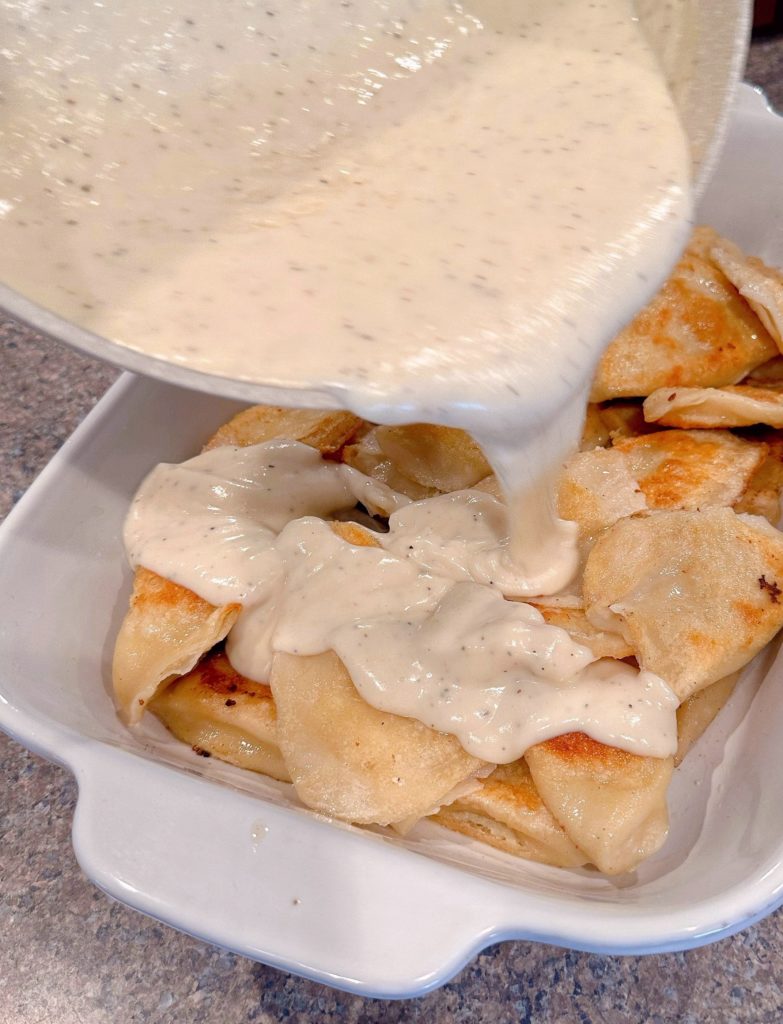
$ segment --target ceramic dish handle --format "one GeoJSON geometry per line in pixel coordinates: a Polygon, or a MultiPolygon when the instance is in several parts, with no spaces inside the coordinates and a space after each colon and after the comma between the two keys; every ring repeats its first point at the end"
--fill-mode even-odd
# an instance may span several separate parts
{"type": "Polygon", "coordinates": [[[448,979],[495,937],[489,923],[498,912],[483,903],[467,904],[459,892],[465,878],[460,871],[393,846],[381,838],[344,828],[292,809],[275,806],[221,785],[221,799],[204,799],[206,788],[217,784],[96,742],[82,750],[74,767],[80,786],[74,825],[74,847],[83,871],[111,896],[166,923],[269,964],[284,967],[309,978],[368,995],[391,997],[424,992],[448,979]]]}

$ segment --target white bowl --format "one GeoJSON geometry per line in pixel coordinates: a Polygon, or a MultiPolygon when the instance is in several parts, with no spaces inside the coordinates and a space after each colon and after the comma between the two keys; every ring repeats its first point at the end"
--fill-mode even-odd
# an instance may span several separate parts
{"type": "MultiPolygon", "coordinates": [[[[15,3],[0,4],[0,34],[7,57],[12,100],[0,107],[0,138],[5,130],[12,138],[25,123],[25,104],[31,95],[47,96],[47,118],[36,128],[37,134],[59,136],[65,124],[100,140],[102,117],[99,96],[113,93],[117,69],[129,70],[156,95],[165,95],[174,105],[213,87],[216,73],[227,86],[239,69],[266,60],[264,34],[253,35],[239,3],[218,8],[209,0],[179,0],[164,6],[153,0],[136,0],[135,4],[94,3],[37,17],[34,10],[19,12],[15,3]],[[74,109],[59,96],[64,81],[85,76],[92,82],[93,107],[88,101],[74,109]],[[215,64],[216,49],[212,33],[219,31],[233,56],[231,65],[215,64]],[[187,26],[195,20],[199,27],[197,34],[187,26]]],[[[636,12],[670,84],[690,144],[696,194],[701,195],[716,160],[725,132],[727,111],[745,61],[751,21],[752,0],[679,0],[675,4],[654,0],[635,0],[636,12]]],[[[39,304],[33,297],[43,292],[36,260],[21,259],[4,231],[4,209],[0,201],[0,308],[44,333],[96,357],[157,379],[245,401],[295,406],[333,407],[340,390],[282,386],[217,376],[135,350],[117,340],[109,340],[39,304]]],[[[50,168],[45,157],[35,154],[5,168],[12,183],[17,176],[26,182],[33,166],[42,210],[29,218],[44,225],[46,246],[66,260],[72,259],[72,228],[62,216],[52,216],[45,182],[65,172],[50,168]]],[[[330,10],[326,3],[284,5],[287,32],[295,34],[297,22],[308,11],[330,10]]],[[[144,90],[138,95],[137,115],[153,121],[157,115],[144,90]]],[[[373,0],[353,0],[354,15],[375,19],[373,0]]],[[[153,168],[148,186],[153,187],[157,178],[153,168]]]]}
{"type": "MultiPolygon", "coordinates": [[[[778,790],[783,744],[783,704],[777,694],[783,671],[771,649],[753,665],[725,710],[676,775],[671,791],[672,833],[665,847],[631,878],[611,881],[589,871],[562,871],[514,859],[426,824],[405,840],[330,822],[298,806],[289,787],[194,755],[152,720],[131,733],[117,719],[108,686],[113,637],[126,606],[129,578],[121,552],[121,526],[131,494],[153,463],[186,458],[238,406],[229,399],[198,395],[163,383],[126,376],[110,392],[42,474],[0,530],[0,725],[23,743],[72,770],[80,783],[73,842],[84,872],[112,896],[167,923],[250,957],[344,989],[368,995],[401,997],[422,993],[446,981],[480,949],[502,938],[524,938],[600,952],[637,953],[689,948],[734,933],[783,903],[783,807],[778,790]]],[[[741,93],[718,174],[702,205],[701,218],[769,260],[783,262],[783,123],[768,111],[761,96],[745,86],[741,93]]]]}

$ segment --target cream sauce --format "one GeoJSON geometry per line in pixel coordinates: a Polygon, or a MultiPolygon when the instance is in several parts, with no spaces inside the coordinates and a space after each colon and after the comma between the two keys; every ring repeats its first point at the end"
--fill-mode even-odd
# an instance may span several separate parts
{"type": "Polygon", "coordinates": [[[219,447],[178,466],[158,466],[144,481],[131,508],[124,531],[129,559],[187,587],[213,603],[242,602],[243,610],[228,638],[227,652],[234,667],[250,679],[268,681],[275,651],[308,656],[332,649],[341,657],[361,695],[374,707],[416,719],[440,731],[455,734],[468,752],[495,764],[517,760],[530,745],[565,732],[582,731],[603,742],[640,754],[665,757],[676,749],[676,697],[661,679],[618,662],[600,661],[529,605],[503,599],[527,586],[507,563],[508,539],[501,503],[487,493],[463,491],[406,505],[391,516],[389,533],[372,535],[378,546],[354,546],[335,534],[322,518],[353,506],[364,487],[361,473],[321,459],[316,451],[296,442],[272,442],[247,448],[219,447]]]}
{"type": "Polygon", "coordinates": [[[605,343],[654,291],[679,253],[689,220],[689,151],[665,82],[633,16],[631,0],[471,0],[379,0],[198,3],[192,12],[142,0],[132,5],[50,4],[43,18],[29,0],[3,0],[5,56],[12,66],[0,172],[0,277],[23,293],[112,340],[199,371],[294,389],[287,399],[307,405],[311,395],[385,423],[421,420],[457,425],[474,433],[510,494],[516,559],[527,576],[547,576],[556,560],[572,561],[574,537],[552,520],[552,472],[578,439],[584,388],[605,343]]]}
{"type": "MultiPolygon", "coordinates": [[[[559,521],[553,541],[559,547],[555,555],[545,550],[539,571],[531,575],[520,566],[510,547],[508,513],[505,505],[488,493],[468,490],[450,493],[407,505],[393,514],[389,522],[390,534],[383,545],[400,557],[411,558],[429,571],[455,579],[471,579],[497,588],[502,594],[513,597],[549,594],[560,590],[570,582],[577,568],[578,554],[574,543],[578,530],[576,523],[559,521]]],[[[546,515],[541,513],[541,519],[546,523],[546,515]]]]}
{"type": "Polygon", "coordinates": [[[643,695],[658,684],[619,668],[601,694],[616,693],[599,725],[577,711],[581,685],[595,690],[584,650],[501,594],[556,591],[575,570],[576,530],[553,517],[553,484],[558,466],[578,439],[586,385],[605,342],[653,293],[678,255],[690,218],[688,147],[663,76],[637,25],[630,0],[371,0],[197,3],[194,13],[145,0],[133,4],[49,3],[43,18],[34,0],[1,0],[4,58],[13,67],[4,110],[0,175],[0,278],[58,313],[128,347],[205,373],[284,388],[289,403],[329,402],[383,423],[431,421],[467,428],[481,444],[508,494],[512,544],[490,499],[453,497],[432,507],[401,509],[380,555],[339,544],[315,517],[347,510],[371,483],[289,446],[234,456],[214,452],[180,470],[163,468],[146,484],[129,520],[130,557],[218,603],[237,599],[247,606],[229,649],[257,675],[272,649],[338,647],[362,691],[457,731],[465,744],[511,761],[534,735],[578,725],[637,750],[671,750],[674,712],[653,700],[670,731],[640,705],[638,736],[623,709],[627,686],[643,695]],[[367,654],[361,641],[364,626],[379,640],[381,656],[367,654]],[[451,698],[433,696],[433,680],[452,676],[451,698]],[[462,664],[460,628],[474,646],[462,664]]]}
{"type": "Polygon", "coordinates": [[[376,497],[377,503],[392,508],[409,500],[348,466],[324,461],[315,449],[297,442],[275,440],[251,448],[216,448],[178,465],[159,464],[147,477],[134,498],[126,526],[126,547],[131,565],[146,564],[145,558],[152,559],[157,574],[196,591],[209,603],[257,602],[259,585],[265,587],[277,561],[273,553],[274,538],[290,520],[307,515],[334,515],[376,497]]]}

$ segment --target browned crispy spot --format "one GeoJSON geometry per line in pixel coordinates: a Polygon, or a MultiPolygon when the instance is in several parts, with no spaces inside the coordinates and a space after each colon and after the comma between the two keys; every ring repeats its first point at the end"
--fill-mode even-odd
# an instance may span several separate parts
{"type": "Polygon", "coordinates": [[[677,443],[674,451],[662,461],[658,468],[647,476],[640,485],[651,506],[664,508],[675,507],[681,499],[682,495],[688,488],[697,489],[712,477],[712,467],[709,458],[710,453],[703,443],[698,443],[689,435],[682,433],[675,436],[677,443]]]}
{"type": "Polygon", "coordinates": [[[775,604],[779,604],[779,597],[783,592],[775,581],[767,581],[765,574],[759,577],[759,583],[760,589],[767,591],[771,602],[775,604]]]}
{"type": "Polygon", "coordinates": [[[618,770],[642,759],[637,756],[617,748],[605,745],[581,732],[572,732],[548,740],[545,744],[549,751],[564,761],[576,764],[583,761],[595,766],[600,766],[613,770],[618,770]]]}
{"type": "MultiPolygon", "coordinates": [[[[271,697],[271,691],[268,685],[250,680],[236,672],[224,653],[218,652],[206,658],[201,662],[196,671],[202,686],[218,694],[244,694],[250,697],[271,697]]],[[[231,706],[227,700],[227,706],[231,706]]]]}
{"type": "Polygon", "coordinates": [[[524,808],[532,812],[538,810],[543,806],[543,802],[533,786],[524,787],[518,786],[512,787],[504,776],[500,775],[496,778],[488,777],[483,783],[484,792],[490,799],[524,808]]]}
{"type": "Polygon", "coordinates": [[[748,646],[752,641],[753,635],[758,628],[763,625],[766,617],[764,609],[755,604],[748,601],[736,600],[731,603],[742,621],[749,629],[751,633],[743,643],[744,646],[748,646]]]}
{"type": "Polygon", "coordinates": [[[714,648],[716,645],[715,639],[698,630],[691,630],[686,635],[687,642],[698,648],[705,650],[714,648]]]}
{"type": "Polygon", "coordinates": [[[347,542],[355,546],[380,547],[379,543],[371,531],[353,522],[334,521],[330,525],[333,532],[347,542]]]}
{"type": "Polygon", "coordinates": [[[764,461],[768,453],[768,446],[760,442],[750,444],[723,430],[684,431],[663,430],[636,437],[619,439],[614,446],[628,458],[632,475],[637,479],[650,508],[706,507],[713,505],[730,505],[742,496],[752,475],[764,461]]]}
{"type": "Polygon", "coordinates": [[[137,570],[137,580],[131,600],[131,607],[143,609],[150,605],[158,609],[162,606],[181,608],[189,613],[202,610],[206,615],[214,608],[188,589],[163,578],[141,566],[137,570]]]}

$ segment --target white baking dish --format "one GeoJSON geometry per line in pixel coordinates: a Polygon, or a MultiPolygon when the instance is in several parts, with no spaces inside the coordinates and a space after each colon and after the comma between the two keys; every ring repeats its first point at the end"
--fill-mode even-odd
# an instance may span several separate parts
{"type": "MultiPolygon", "coordinates": [[[[425,824],[406,839],[332,823],[299,807],[289,787],[196,756],[151,720],[132,734],[117,719],[108,686],[113,637],[127,602],[129,575],[123,564],[120,530],[128,503],[140,479],[155,462],[185,459],[238,406],[234,402],[127,375],[114,387],[42,474],[0,530],[0,725],[27,746],[73,770],[80,787],[73,834],[76,853],[85,872],[111,895],[174,926],[251,957],[345,989],[370,995],[408,997],[447,981],[479,949],[499,939],[519,937],[601,952],[636,953],[688,948],[733,933],[783,903],[783,808],[777,785],[783,766],[783,667],[770,649],[747,673],[731,702],[676,775],[671,791],[672,829],[668,844],[633,877],[610,881],[591,871],[562,871],[520,861],[425,824]]],[[[742,89],[723,160],[699,215],[755,253],[783,264],[783,123],[767,110],[759,94],[742,89]]]]}

